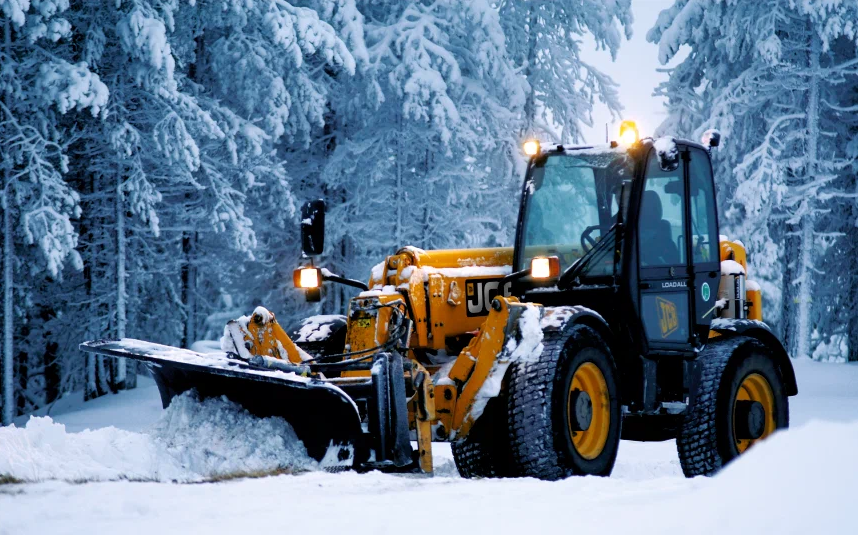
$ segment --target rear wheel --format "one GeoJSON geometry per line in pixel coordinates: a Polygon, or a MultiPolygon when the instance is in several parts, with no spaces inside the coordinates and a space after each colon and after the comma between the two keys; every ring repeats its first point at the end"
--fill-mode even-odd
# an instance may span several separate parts
{"type": "Polygon", "coordinates": [[[695,398],[687,413],[677,441],[680,462],[685,476],[711,475],[752,446],[778,430],[789,426],[789,408],[782,378],[777,367],[765,346],[752,338],[736,337],[711,344],[701,354],[701,379],[695,398]]]}
{"type": "Polygon", "coordinates": [[[621,416],[615,367],[608,346],[596,331],[584,325],[576,325],[565,333],[551,332],[545,334],[542,353],[532,362],[519,362],[514,365],[509,378],[509,410],[510,440],[514,470],[520,475],[554,480],[573,475],[610,475],[615,462],[620,438],[621,416]]]}

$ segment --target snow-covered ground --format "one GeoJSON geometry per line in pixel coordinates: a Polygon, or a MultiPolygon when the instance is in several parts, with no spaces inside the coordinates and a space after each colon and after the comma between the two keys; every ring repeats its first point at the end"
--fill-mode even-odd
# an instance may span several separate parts
{"type": "Polygon", "coordinates": [[[858,366],[795,361],[801,394],[791,400],[792,428],[759,445],[713,478],[683,479],[673,444],[623,442],[612,478],[573,478],[553,483],[530,480],[463,480],[457,476],[447,445],[437,444],[435,478],[380,474],[331,474],[310,470],[298,474],[200,484],[174,483],[242,469],[241,459],[252,468],[267,469],[284,457],[301,469],[302,457],[291,441],[266,441],[271,434],[283,433],[275,421],[260,422],[220,402],[197,403],[190,398],[163,412],[155,385],[145,379],[137,390],[81,404],[62,400],[51,411],[51,419],[32,420],[26,429],[0,429],[0,471],[25,479],[66,479],[0,486],[0,534],[37,533],[307,533],[333,532],[366,533],[435,533],[438,529],[482,533],[666,533],[672,531],[701,533],[858,533],[858,521],[851,510],[858,482],[858,366]],[[216,425],[228,417],[233,431],[226,433],[216,425]],[[91,480],[121,478],[126,480],[97,482],[91,480]]]}

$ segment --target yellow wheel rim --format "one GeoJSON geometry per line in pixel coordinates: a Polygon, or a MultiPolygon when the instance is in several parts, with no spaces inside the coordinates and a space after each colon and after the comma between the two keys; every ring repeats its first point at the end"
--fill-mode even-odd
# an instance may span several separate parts
{"type": "Polygon", "coordinates": [[[763,432],[758,439],[734,439],[738,453],[742,453],[755,443],[764,439],[773,433],[776,429],[774,399],[773,391],[768,381],[761,374],[753,373],[745,378],[740,385],[733,403],[733,436],[736,437],[736,406],[738,401],[755,401],[760,403],[764,410],[765,416],[763,432]]]}
{"type": "Polygon", "coordinates": [[[603,450],[608,438],[610,422],[610,399],[606,379],[599,369],[593,362],[586,362],[577,368],[573,376],[567,396],[567,425],[575,449],[584,459],[591,460],[596,458],[603,450]],[[592,403],[592,418],[586,431],[576,431],[572,421],[575,409],[572,404],[575,397],[572,393],[576,391],[587,392],[592,403]]]}

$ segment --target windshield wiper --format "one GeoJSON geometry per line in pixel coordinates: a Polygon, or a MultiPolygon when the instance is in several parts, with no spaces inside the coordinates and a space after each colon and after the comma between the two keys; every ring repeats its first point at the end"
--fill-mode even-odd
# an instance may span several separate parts
{"type": "Polygon", "coordinates": [[[605,235],[597,244],[574,263],[566,269],[559,279],[557,285],[559,289],[564,290],[576,285],[579,277],[594,261],[602,259],[606,251],[611,250],[616,246],[618,233],[622,228],[622,223],[618,222],[613,225],[605,235]]]}

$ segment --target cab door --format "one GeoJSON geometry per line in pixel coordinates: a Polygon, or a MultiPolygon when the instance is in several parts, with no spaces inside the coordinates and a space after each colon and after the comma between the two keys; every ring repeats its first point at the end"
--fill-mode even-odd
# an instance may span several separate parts
{"type": "Polygon", "coordinates": [[[640,316],[650,352],[661,350],[687,351],[691,349],[693,340],[694,303],[691,293],[694,282],[694,274],[689,252],[689,220],[687,206],[688,177],[689,161],[683,147],[679,146],[679,158],[665,167],[652,148],[646,162],[637,224],[638,232],[637,255],[639,268],[640,316]]]}
{"type": "Polygon", "coordinates": [[[693,285],[694,331],[697,336],[696,342],[703,343],[708,339],[710,325],[715,313],[715,306],[720,278],[719,234],[713,176],[709,154],[703,149],[691,146],[685,153],[688,175],[689,197],[689,216],[693,270],[693,285]]]}

